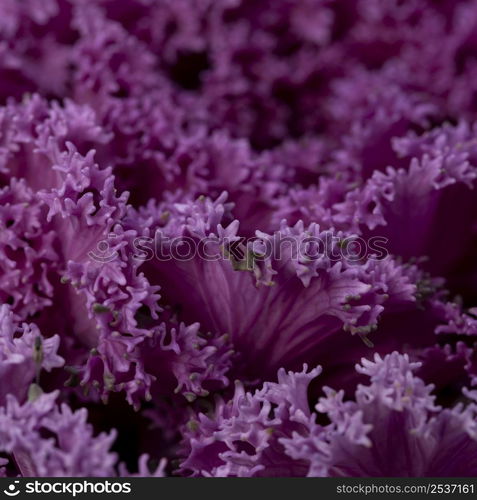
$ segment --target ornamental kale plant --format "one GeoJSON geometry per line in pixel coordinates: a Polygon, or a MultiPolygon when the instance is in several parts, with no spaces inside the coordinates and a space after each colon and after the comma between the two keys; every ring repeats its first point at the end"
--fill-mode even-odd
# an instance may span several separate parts
{"type": "Polygon", "coordinates": [[[19,476],[477,476],[477,0],[0,0],[0,476],[19,476]]]}

